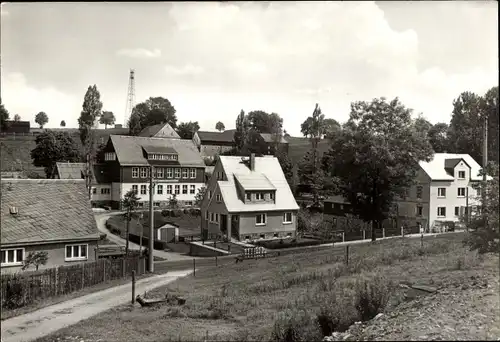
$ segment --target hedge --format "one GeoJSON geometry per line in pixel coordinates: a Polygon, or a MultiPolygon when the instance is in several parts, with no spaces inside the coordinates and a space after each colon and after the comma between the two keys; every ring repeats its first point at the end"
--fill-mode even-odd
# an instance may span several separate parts
{"type": "Polygon", "coordinates": [[[254,243],[258,246],[261,246],[270,249],[278,249],[298,247],[309,246],[314,246],[330,242],[329,241],[317,240],[298,240],[294,239],[287,241],[283,240],[261,241],[257,241],[254,243]]]}
{"type": "MultiPolygon", "coordinates": [[[[158,240],[154,240],[153,245],[155,250],[164,250],[168,248],[167,242],[162,241],[158,240]]],[[[132,243],[140,244],[141,238],[140,240],[140,236],[130,233],[129,234],[129,241],[134,242],[132,243]]],[[[142,243],[143,247],[148,247],[149,243],[149,238],[143,236],[142,239],[142,243]]]]}

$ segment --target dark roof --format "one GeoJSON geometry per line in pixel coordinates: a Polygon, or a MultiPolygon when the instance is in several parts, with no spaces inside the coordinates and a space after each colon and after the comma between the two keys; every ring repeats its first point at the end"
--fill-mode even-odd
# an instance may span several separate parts
{"type": "Polygon", "coordinates": [[[2,192],[1,215],[2,228],[1,233],[1,245],[28,245],[32,243],[47,243],[61,241],[97,240],[99,236],[95,218],[93,213],[84,180],[37,179],[1,179],[2,192]],[[18,213],[14,215],[10,213],[10,207],[17,207],[18,213]]]}
{"type": "MultiPolygon", "coordinates": [[[[57,162],[56,165],[58,174],[60,179],[84,179],[86,164],[84,163],[77,163],[57,162]]],[[[99,164],[94,164],[93,167],[94,172],[92,174],[92,183],[97,184],[105,183],[109,183],[109,180],[107,178],[107,169],[105,165],[99,164]]]]}
{"type": "Polygon", "coordinates": [[[152,137],[173,138],[180,138],[180,137],[171,126],[167,123],[161,123],[163,124],[152,125],[154,126],[149,126],[145,128],[140,132],[138,136],[145,137],[152,137]],[[167,130],[166,134],[157,134],[164,128],[167,130]]]}
{"type": "MultiPolygon", "coordinates": [[[[260,134],[264,141],[268,143],[274,143],[276,138],[275,135],[268,133],[262,133],[260,134]]],[[[279,142],[282,144],[288,144],[288,141],[282,136],[281,135],[279,142]]]]}
{"type": "Polygon", "coordinates": [[[463,158],[452,158],[448,159],[445,159],[445,170],[449,175],[453,176],[454,174],[454,169],[462,160],[470,169],[470,167],[465,161],[463,158]]]}
{"type": "Polygon", "coordinates": [[[132,136],[125,136],[111,135],[111,140],[119,162],[122,165],[149,165],[149,164],[143,153],[143,147],[145,146],[157,148],[172,148],[177,152],[179,164],[184,166],[205,167],[205,163],[201,157],[199,152],[192,140],[170,138],[172,139],[158,138],[154,137],[152,138],[132,136]]]}
{"type": "Polygon", "coordinates": [[[225,142],[232,143],[234,140],[234,134],[236,131],[236,129],[230,129],[232,130],[228,130],[221,132],[220,132],[198,131],[197,133],[202,143],[207,141],[214,142],[225,142]]]}
{"type": "Polygon", "coordinates": [[[158,146],[142,145],[143,149],[148,153],[168,154],[177,154],[177,151],[173,148],[169,146],[158,146]]]}

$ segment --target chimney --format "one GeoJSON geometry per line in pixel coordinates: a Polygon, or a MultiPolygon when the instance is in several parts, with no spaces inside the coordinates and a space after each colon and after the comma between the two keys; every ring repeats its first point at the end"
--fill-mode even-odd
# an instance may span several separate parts
{"type": "Polygon", "coordinates": [[[250,156],[250,169],[251,171],[255,171],[255,153],[251,153],[250,156]]]}

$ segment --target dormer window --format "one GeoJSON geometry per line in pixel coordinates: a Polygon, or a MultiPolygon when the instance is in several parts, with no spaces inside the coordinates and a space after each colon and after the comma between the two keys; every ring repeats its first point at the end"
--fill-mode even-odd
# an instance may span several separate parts
{"type": "Polygon", "coordinates": [[[264,193],[256,193],[256,200],[263,200],[264,198],[264,193]]]}
{"type": "Polygon", "coordinates": [[[175,154],[165,154],[153,153],[149,153],[148,155],[148,159],[151,160],[171,160],[175,161],[178,160],[178,156],[175,154]]]}
{"type": "Polygon", "coordinates": [[[251,200],[251,193],[247,192],[246,195],[246,200],[249,201],[251,200]]]}
{"type": "Polygon", "coordinates": [[[458,171],[458,179],[465,179],[466,177],[466,172],[464,171],[458,171]]]}

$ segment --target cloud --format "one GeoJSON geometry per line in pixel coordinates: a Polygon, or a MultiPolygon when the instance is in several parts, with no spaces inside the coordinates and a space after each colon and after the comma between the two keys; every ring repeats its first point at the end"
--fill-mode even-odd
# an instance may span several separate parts
{"type": "Polygon", "coordinates": [[[157,58],[161,57],[161,51],[160,49],[156,49],[150,50],[142,48],[137,48],[135,49],[122,49],[117,51],[116,53],[120,56],[124,56],[137,59],[146,59],[157,58]]]}
{"type": "Polygon", "coordinates": [[[191,64],[186,64],[182,66],[178,66],[168,65],[164,68],[167,74],[180,75],[197,75],[201,74],[205,71],[202,67],[193,65],[191,64]]]}
{"type": "Polygon", "coordinates": [[[37,127],[34,121],[36,113],[43,111],[48,115],[49,121],[46,127],[59,127],[60,121],[65,120],[69,127],[76,127],[78,118],[81,108],[81,104],[77,98],[50,87],[41,89],[36,88],[30,85],[23,74],[19,73],[10,73],[2,77],[2,101],[10,114],[11,118],[16,114],[20,115],[22,120],[31,121],[31,125],[37,127]]]}

